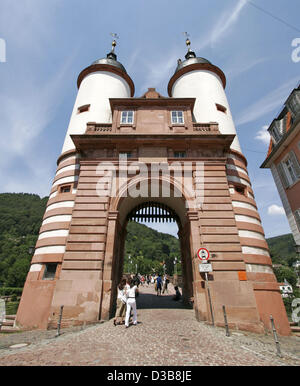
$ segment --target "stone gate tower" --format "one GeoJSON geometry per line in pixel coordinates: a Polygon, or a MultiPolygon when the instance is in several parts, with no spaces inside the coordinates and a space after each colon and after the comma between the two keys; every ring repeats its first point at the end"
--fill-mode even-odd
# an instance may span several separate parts
{"type": "Polygon", "coordinates": [[[210,252],[213,272],[208,276],[214,320],[217,325],[224,325],[222,306],[226,306],[228,321],[232,328],[261,332],[271,328],[270,315],[274,318],[278,332],[286,336],[291,332],[272,265],[247,170],[247,162],[241,150],[225,92],[226,78],[221,69],[192,52],[187,41],[188,51],[184,61],[179,60],[174,74],[168,84],[168,97],[164,97],[151,88],[141,97],[134,97],[134,84],[114,52],[115,44],[107,57],[96,61],[80,73],[78,79],[78,92],[61,154],[57,162],[57,168],[31,265],[24,288],[16,320],[17,324],[25,328],[48,328],[56,325],[60,307],[64,305],[64,324],[79,324],[109,319],[114,304],[116,287],[122,273],[123,256],[127,222],[132,215],[143,209],[148,216],[156,215],[155,209],[163,207],[178,222],[182,264],[184,300],[192,302],[197,320],[212,320],[208,297],[207,283],[199,270],[198,249],[205,246],[210,252]],[[169,194],[163,194],[165,187],[169,187],[169,194]],[[124,174],[124,161],[129,168],[124,174]],[[149,171],[158,170],[154,177],[149,171]]]}

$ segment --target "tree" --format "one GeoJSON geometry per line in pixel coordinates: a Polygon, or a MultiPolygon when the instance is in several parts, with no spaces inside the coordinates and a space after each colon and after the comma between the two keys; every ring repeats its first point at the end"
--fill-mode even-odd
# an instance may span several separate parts
{"type": "Polygon", "coordinates": [[[284,282],[284,278],[285,279],[293,286],[291,287],[295,287],[297,282],[297,276],[293,269],[292,269],[287,266],[282,266],[274,268],[274,273],[276,277],[278,282],[284,282]]]}

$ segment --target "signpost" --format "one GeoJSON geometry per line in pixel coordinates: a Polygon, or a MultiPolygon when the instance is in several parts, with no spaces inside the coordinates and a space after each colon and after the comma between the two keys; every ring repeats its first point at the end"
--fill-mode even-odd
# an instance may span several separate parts
{"type": "Polygon", "coordinates": [[[209,263],[203,264],[204,263],[200,264],[199,265],[199,272],[203,272],[207,273],[208,272],[212,272],[212,264],[207,264],[209,263]]]}
{"type": "Polygon", "coordinates": [[[210,256],[209,251],[205,248],[200,248],[197,253],[198,258],[203,262],[208,260],[210,256]]]}
{"type": "Polygon", "coordinates": [[[204,272],[205,274],[206,285],[207,289],[210,307],[212,322],[213,327],[214,325],[214,318],[212,304],[208,279],[208,275],[207,274],[208,272],[212,272],[212,264],[209,264],[208,261],[210,255],[209,251],[205,248],[202,247],[197,251],[197,255],[202,264],[199,264],[199,271],[200,273],[204,272]]]}

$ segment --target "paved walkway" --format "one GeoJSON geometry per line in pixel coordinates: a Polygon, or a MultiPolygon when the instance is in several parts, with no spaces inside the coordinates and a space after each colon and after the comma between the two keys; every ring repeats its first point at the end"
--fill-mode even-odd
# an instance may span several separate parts
{"type": "MultiPolygon", "coordinates": [[[[225,337],[225,329],[211,326],[203,322],[197,322],[193,310],[184,308],[180,302],[173,301],[171,294],[156,296],[153,285],[145,285],[139,289],[141,293],[138,299],[138,324],[127,329],[123,326],[114,326],[112,320],[83,328],[79,327],[61,330],[62,334],[56,338],[56,330],[44,331],[32,331],[10,334],[0,334],[0,366],[19,365],[31,366],[36,365],[75,366],[80,365],[93,366],[211,366],[271,366],[282,366],[286,365],[299,366],[300,362],[300,337],[280,337],[281,350],[284,358],[279,358],[276,354],[275,344],[272,336],[233,331],[230,337],[225,337]],[[9,348],[16,343],[27,343],[27,347],[19,348],[9,348]]],[[[168,292],[174,293],[172,284],[168,292]]]]}

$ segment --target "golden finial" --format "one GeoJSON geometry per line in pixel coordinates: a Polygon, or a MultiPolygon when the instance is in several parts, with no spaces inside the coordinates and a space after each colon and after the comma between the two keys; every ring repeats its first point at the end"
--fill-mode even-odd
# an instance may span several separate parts
{"type": "Polygon", "coordinates": [[[112,42],[112,51],[113,53],[115,48],[117,44],[117,43],[115,39],[119,39],[119,36],[115,33],[110,33],[110,34],[114,39],[112,42]]]}
{"type": "Polygon", "coordinates": [[[186,44],[188,48],[188,51],[190,51],[191,40],[190,42],[189,37],[190,36],[187,32],[183,32],[183,33],[186,37],[186,44]]]}

